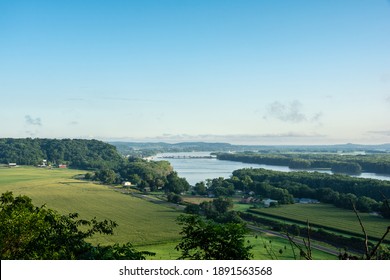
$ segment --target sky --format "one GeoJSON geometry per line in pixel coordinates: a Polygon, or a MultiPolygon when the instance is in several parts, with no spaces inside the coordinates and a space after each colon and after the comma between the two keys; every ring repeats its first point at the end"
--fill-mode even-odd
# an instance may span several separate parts
{"type": "Polygon", "coordinates": [[[188,141],[222,142],[265,145],[358,143],[363,144],[390,143],[390,1],[386,0],[186,0],[61,0],[55,1],[27,0],[0,0],[0,138],[70,138],[97,139],[105,141],[161,141],[173,143],[188,141]]]}

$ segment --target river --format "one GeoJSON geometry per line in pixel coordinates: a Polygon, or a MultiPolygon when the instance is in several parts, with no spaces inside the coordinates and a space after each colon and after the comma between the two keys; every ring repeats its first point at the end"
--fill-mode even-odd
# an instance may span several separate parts
{"type": "MultiPolygon", "coordinates": [[[[207,179],[212,179],[220,177],[229,178],[234,170],[245,168],[262,168],[271,170],[289,172],[298,170],[291,169],[287,166],[279,166],[260,164],[254,164],[237,162],[233,161],[219,160],[210,156],[210,152],[185,152],[181,153],[163,153],[155,155],[151,160],[166,160],[170,162],[175,171],[177,171],[179,176],[186,178],[191,185],[195,185],[197,182],[204,181],[207,179]]],[[[384,180],[390,180],[390,175],[363,172],[358,175],[354,175],[354,177],[366,178],[384,180]]],[[[332,174],[331,170],[305,170],[308,171],[317,171],[332,174]]]]}

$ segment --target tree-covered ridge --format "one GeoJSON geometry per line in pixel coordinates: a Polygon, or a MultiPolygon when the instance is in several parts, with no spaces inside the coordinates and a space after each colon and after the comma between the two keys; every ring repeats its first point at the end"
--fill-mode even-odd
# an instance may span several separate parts
{"type": "Polygon", "coordinates": [[[248,152],[244,153],[237,153],[233,154],[229,153],[218,153],[217,158],[221,160],[228,160],[248,163],[265,164],[283,166],[287,166],[294,169],[317,169],[326,168],[331,170],[336,173],[345,173],[358,174],[363,171],[377,173],[390,174],[390,154],[375,154],[355,155],[351,155],[316,153],[284,153],[280,154],[276,153],[271,154],[248,152]]]}
{"type": "Polygon", "coordinates": [[[0,138],[0,163],[6,164],[11,163],[16,163],[20,165],[35,165],[42,164],[42,160],[47,160],[48,163],[53,165],[66,164],[73,168],[88,169],[101,168],[105,167],[110,168],[118,166],[122,162],[122,158],[118,153],[115,147],[109,144],[96,140],[72,139],[37,139],[27,138],[23,139],[5,138],[0,138]]]}

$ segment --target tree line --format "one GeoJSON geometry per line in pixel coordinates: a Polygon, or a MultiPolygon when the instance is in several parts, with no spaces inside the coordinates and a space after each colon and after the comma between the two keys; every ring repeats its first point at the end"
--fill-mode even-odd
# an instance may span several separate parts
{"type": "Polygon", "coordinates": [[[69,167],[83,169],[110,168],[116,167],[122,162],[123,158],[119,155],[114,146],[97,140],[71,139],[49,139],[27,138],[23,139],[7,138],[0,138],[0,163],[4,164],[15,163],[19,165],[41,165],[44,159],[50,165],[67,164],[69,167]]]}
{"type": "Polygon", "coordinates": [[[359,174],[363,171],[368,172],[387,174],[390,174],[390,155],[388,154],[347,155],[331,154],[319,153],[287,153],[263,154],[251,152],[250,152],[232,154],[228,153],[217,153],[217,159],[224,160],[237,161],[247,163],[263,164],[283,166],[287,166],[293,169],[330,169],[336,173],[359,174]]]}

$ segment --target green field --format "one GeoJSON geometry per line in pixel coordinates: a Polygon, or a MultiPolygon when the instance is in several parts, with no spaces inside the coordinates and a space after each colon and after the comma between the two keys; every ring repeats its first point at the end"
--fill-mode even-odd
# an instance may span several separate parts
{"type": "Polygon", "coordinates": [[[85,173],[85,171],[66,169],[41,169],[33,167],[19,167],[17,168],[0,168],[0,192],[11,191],[16,195],[22,194],[31,197],[35,205],[39,206],[43,204],[64,214],[75,212],[79,213],[81,218],[88,219],[96,217],[100,220],[109,219],[116,221],[119,225],[116,229],[114,236],[94,236],[93,242],[104,244],[131,242],[135,245],[140,244],[157,244],[179,239],[178,233],[180,229],[175,220],[179,213],[172,209],[137,198],[117,192],[105,186],[73,178],[78,175],[85,173]]]}
{"type": "MultiPolygon", "coordinates": [[[[332,205],[319,203],[321,204],[298,204],[284,205],[274,208],[264,208],[253,210],[259,214],[271,215],[271,217],[287,221],[291,220],[302,223],[305,226],[307,221],[314,226],[315,225],[322,225],[335,230],[333,231],[344,231],[349,232],[352,234],[362,234],[361,228],[355,213],[351,210],[346,210],[338,208],[332,205]]],[[[390,224],[390,221],[382,218],[382,217],[373,215],[366,213],[358,213],[365,227],[367,233],[370,237],[381,238],[386,229],[390,224]]],[[[390,241],[390,236],[386,239],[390,241]]]]}

